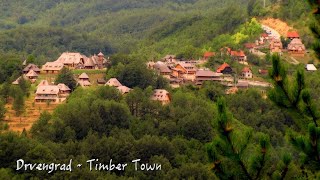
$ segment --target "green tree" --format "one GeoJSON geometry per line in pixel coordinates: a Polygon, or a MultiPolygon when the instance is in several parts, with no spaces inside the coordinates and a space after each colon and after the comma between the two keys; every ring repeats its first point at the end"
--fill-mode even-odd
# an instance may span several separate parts
{"type": "Polygon", "coordinates": [[[298,70],[295,75],[295,78],[288,76],[286,69],[280,61],[279,56],[273,56],[272,59],[273,63],[273,67],[271,71],[270,70],[270,75],[274,82],[274,89],[272,89],[269,96],[275,103],[281,107],[285,107],[290,109],[299,113],[304,120],[305,121],[297,121],[299,125],[302,130],[303,131],[299,133],[304,133],[305,123],[309,120],[314,121],[308,125],[307,133],[306,135],[302,135],[289,129],[288,136],[289,142],[298,150],[303,153],[302,159],[302,164],[307,166],[307,168],[312,170],[311,173],[312,175],[313,170],[319,170],[320,156],[320,137],[319,139],[320,130],[318,126],[319,114],[318,109],[315,103],[312,99],[309,91],[305,82],[305,78],[304,71],[298,70]]]}
{"type": "Polygon", "coordinates": [[[24,95],[21,89],[20,88],[16,88],[18,89],[16,90],[14,99],[13,104],[13,109],[15,110],[16,114],[16,116],[20,116],[25,110],[24,107],[25,109],[25,104],[24,95]]]}
{"type": "Polygon", "coordinates": [[[5,103],[9,102],[8,101],[8,99],[10,95],[10,88],[11,90],[10,86],[11,86],[8,82],[4,82],[1,87],[0,92],[0,94],[3,98],[5,103]]]}
{"type": "Polygon", "coordinates": [[[29,90],[31,86],[31,85],[30,81],[25,80],[22,76],[19,80],[19,86],[25,96],[26,94],[27,98],[30,94],[29,90]]]}
{"type": "Polygon", "coordinates": [[[27,60],[27,64],[31,64],[30,63],[34,64],[36,61],[36,59],[34,55],[33,54],[29,54],[31,55],[28,55],[27,60]]]}
{"type": "Polygon", "coordinates": [[[143,89],[144,89],[151,85],[154,86],[156,80],[156,76],[154,72],[152,70],[146,69],[148,68],[144,65],[141,65],[141,62],[137,61],[134,61],[132,62],[126,66],[124,70],[120,72],[117,76],[119,80],[122,84],[127,86],[131,88],[134,87],[139,87],[143,89]]]}
{"type": "Polygon", "coordinates": [[[73,91],[76,87],[77,82],[76,81],[74,78],[74,76],[72,72],[68,69],[64,67],[59,73],[55,81],[55,85],[56,84],[62,83],[66,85],[73,91]]]}
{"type": "Polygon", "coordinates": [[[5,115],[6,111],[5,104],[0,98],[0,121],[4,120],[5,115]]]}
{"type": "Polygon", "coordinates": [[[319,170],[320,164],[320,127],[317,127],[313,124],[309,124],[308,129],[308,134],[306,135],[301,135],[292,131],[289,131],[289,135],[288,135],[290,143],[296,148],[304,153],[303,162],[305,164],[311,165],[311,168],[319,170]]]}
{"type": "Polygon", "coordinates": [[[292,108],[295,110],[312,118],[313,122],[318,127],[318,121],[320,116],[318,110],[315,105],[311,97],[310,92],[306,86],[304,70],[299,68],[295,74],[295,78],[289,77],[287,75],[287,70],[281,61],[279,55],[272,55],[272,61],[273,67],[270,72],[270,76],[273,80],[274,88],[269,91],[269,98],[273,101],[280,106],[288,108],[292,108]]]}
{"type": "Polygon", "coordinates": [[[155,86],[154,84],[155,89],[166,89],[170,86],[169,85],[168,79],[164,78],[164,77],[159,75],[158,77],[157,75],[157,78],[155,82],[155,86]]]}
{"type": "Polygon", "coordinates": [[[320,3],[315,0],[308,0],[313,10],[314,18],[312,23],[310,27],[311,30],[313,34],[316,39],[313,45],[313,48],[318,58],[320,58],[320,41],[319,43],[320,35],[320,3]]]}
{"type": "Polygon", "coordinates": [[[225,100],[221,97],[217,102],[218,111],[218,115],[216,119],[213,123],[214,127],[216,130],[217,135],[211,143],[207,145],[207,150],[209,159],[212,163],[212,169],[218,177],[224,179],[228,178],[253,179],[262,179],[266,174],[265,165],[266,167],[270,154],[270,148],[269,137],[263,134],[259,135],[259,139],[258,143],[259,145],[255,147],[252,143],[252,139],[253,135],[252,131],[246,127],[240,126],[233,118],[230,112],[227,111],[225,100]],[[251,148],[255,150],[249,153],[248,154],[248,149],[252,149],[251,148]],[[251,159],[249,162],[244,159],[251,159]]]}

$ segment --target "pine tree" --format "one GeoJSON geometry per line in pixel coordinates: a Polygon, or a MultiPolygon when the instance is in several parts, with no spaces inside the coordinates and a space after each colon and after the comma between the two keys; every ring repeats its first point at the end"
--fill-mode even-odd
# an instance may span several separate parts
{"type": "Polygon", "coordinates": [[[287,72],[285,67],[280,61],[279,56],[273,56],[272,59],[273,64],[273,68],[270,73],[270,77],[274,80],[274,87],[269,93],[269,98],[277,104],[282,107],[289,108],[298,112],[305,118],[310,118],[313,122],[308,125],[308,130],[306,135],[302,135],[296,132],[290,131],[288,133],[288,138],[290,143],[298,150],[302,152],[303,165],[307,165],[311,170],[320,170],[320,127],[318,127],[319,114],[318,109],[312,99],[309,91],[306,86],[305,79],[304,71],[298,70],[295,75],[295,78],[287,77],[287,72]]]}
{"type": "Polygon", "coordinates": [[[24,95],[28,96],[30,95],[29,90],[31,86],[30,82],[26,80],[25,80],[22,76],[19,81],[19,86],[22,91],[24,95]]]}
{"type": "Polygon", "coordinates": [[[313,48],[319,59],[320,57],[320,1],[318,0],[308,0],[310,4],[313,9],[313,11],[314,17],[313,22],[310,27],[311,31],[313,32],[314,36],[316,39],[315,43],[313,44],[313,48]]]}
{"type": "Polygon", "coordinates": [[[24,107],[25,103],[24,100],[24,96],[20,88],[18,88],[15,95],[13,104],[13,108],[16,112],[16,115],[19,116],[24,112],[24,107]]]}
{"type": "Polygon", "coordinates": [[[270,73],[270,77],[272,78],[274,87],[273,89],[269,91],[269,98],[278,105],[282,107],[294,109],[302,115],[306,115],[312,118],[314,124],[318,127],[319,113],[314,103],[311,98],[310,92],[307,88],[305,81],[305,75],[303,69],[298,69],[295,74],[295,78],[287,78],[287,70],[281,61],[279,55],[272,55],[272,61],[273,67],[270,73]]]}
{"type": "Polygon", "coordinates": [[[4,102],[7,103],[8,101],[8,99],[10,95],[10,84],[8,82],[4,82],[2,85],[1,92],[0,90],[0,95],[4,98],[4,102]]]}
{"type": "Polygon", "coordinates": [[[270,148],[269,137],[263,134],[259,135],[259,144],[257,147],[253,140],[253,133],[251,129],[241,126],[232,116],[227,110],[226,104],[224,98],[219,98],[217,102],[218,112],[218,116],[213,123],[213,127],[216,129],[217,135],[210,144],[207,145],[207,152],[211,163],[212,161],[212,170],[220,179],[260,179],[266,176],[266,165],[269,158],[269,150],[270,148]]]}
{"type": "Polygon", "coordinates": [[[320,170],[320,127],[316,127],[314,124],[310,123],[308,127],[308,134],[306,135],[299,135],[299,134],[292,131],[289,131],[289,140],[294,147],[301,151],[305,154],[304,160],[306,164],[311,164],[315,163],[318,167],[316,169],[320,170]]]}

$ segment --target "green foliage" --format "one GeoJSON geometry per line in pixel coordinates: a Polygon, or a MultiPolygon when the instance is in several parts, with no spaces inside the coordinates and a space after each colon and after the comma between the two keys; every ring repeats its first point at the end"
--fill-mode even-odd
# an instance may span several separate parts
{"type": "Polygon", "coordinates": [[[223,85],[220,84],[215,82],[209,82],[209,81],[204,83],[200,91],[206,98],[208,98],[213,101],[216,101],[225,94],[225,91],[223,85]]]}
{"type": "Polygon", "coordinates": [[[2,99],[3,97],[5,103],[7,102],[10,95],[10,91],[11,87],[9,86],[11,86],[8,82],[4,82],[0,88],[0,96],[2,96],[2,99]]]}
{"type": "Polygon", "coordinates": [[[252,131],[248,128],[242,126],[234,120],[231,113],[227,109],[225,100],[223,98],[219,98],[217,102],[218,116],[213,122],[213,126],[216,130],[217,135],[210,144],[207,145],[207,151],[209,159],[212,164],[212,170],[218,177],[223,179],[237,177],[243,179],[260,179],[266,176],[267,172],[265,167],[268,160],[270,144],[268,136],[261,134],[263,135],[258,136],[259,140],[259,146],[255,146],[252,140],[253,135],[252,131]],[[244,159],[250,159],[249,163],[244,159]]]}
{"type": "Polygon", "coordinates": [[[112,57],[112,65],[110,69],[108,69],[107,74],[107,78],[117,78],[121,83],[122,84],[131,88],[138,87],[144,89],[145,89],[150,86],[154,87],[155,88],[163,88],[168,87],[168,81],[162,77],[158,75],[153,71],[149,69],[147,69],[146,65],[142,65],[143,61],[138,60],[133,57],[129,56],[121,55],[117,55],[114,57],[112,57]]]}
{"type": "MultiPolygon", "coordinates": [[[[245,0],[238,1],[234,0],[228,0],[224,2],[200,0],[200,1],[189,0],[151,1],[126,1],[116,2],[112,0],[105,1],[101,0],[96,0],[93,2],[82,2],[81,7],[78,2],[73,0],[71,1],[57,1],[36,3],[32,1],[26,1],[20,4],[13,1],[7,2],[0,10],[3,14],[1,17],[0,27],[3,31],[0,34],[0,48],[4,51],[14,51],[20,53],[32,54],[36,57],[35,62],[41,64],[50,59],[56,59],[58,54],[64,51],[78,51],[88,55],[102,51],[106,54],[117,52],[129,53],[134,51],[138,51],[139,56],[144,59],[158,57],[168,53],[181,53],[180,49],[189,49],[189,47],[200,49],[216,35],[231,31],[237,26],[246,20],[246,14],[243,10],[246,6],[245,0]],[[14,13],[15,9],[19,9],[19,16],[14,13]],[[232,5],[235,3],[240,3],[240,7],[232,5]],[[226,6],[233,6],[227,9],[226,6]],[[222,23],[222,28],[218,27],[222,23]],[[228,16],[232,13],[232,17],[228,16]]],[[[200,51],[194,52],[185,52],[187,56],[197,56],[200,51]]]]}
{"type": "Polygon", "coordinates": [[[177,53],[177,58],[188,59],[199,59],[202,55],[201,50],[192,46],[189,45],[184,48],[183,47],[178,55],[177,53]]]}
{"type": "MultiPolygon", "coordinates": [[[[12,53],[1,53],[0,51],[0,83],[2,83],[9,80],[10,77],[15,73],[19,73],[22,69],[22,62],[16,54],[12,53]]],[[[14,77],[12,78],[16,78],[18,77],[14,77]]]]}
{"type": "Polygon", "coordinates": [[[274,83],[274,89],[269,91],[269,98],[273,101],[280,106],[284,107],[293,108],[299,112],[311,117],[315,125],[318,126],[317,122],[319,118],[319,114],[314,102],[311,98],[310,92],[307,88],[306,85],[304,72],[300,67],[295,74],[295,78],[287,77],[287,71],[283,64],[280,61],[280,57],[277,55],[273,55],[272,60],[273,65],[273,69],[270,71],[270,75],[274,83]]]}
{"type": "Polygon", "coordinates": [[[30,93],[31,82],[26,80],[25,78],[20,78],[18,82],[19,84],[19,86],[24,95],[26,95],[27,97],[31,94],[30,93]]]}
{"type": "Polygon", "coordinates": [[[276,12],[279,18],[286,20],[290,20],[294,21],[302,17],[306,16],[307,13],[310,12],[310,8],[308,4],[304,1],[294,0],[283,0],[285,1],[281,1],[281,5],[279,11],[276,12]]]}
{"type": "Polygon", "coordinates": [[[252,127],[256,130],[270,135],[270,139],[273,146],[282,146],[285,142],[284,136],[286,127],[296,128],[295,122],[292,120],[293,118],[290,114],[282,112],[280,109],[269,100],[263,99],[260,91],[255,89],[251,89],[244,92],[240,92],[234,95],[226,97],[228,103],[230,111],[233,113],[234,117],[240,121],[244,124],[252,127]]]}
{"type": "MultiPolygon", "coordinates": [[[[302,164],[307,166],[311,171],[318,170],[319,164],[319,144],[320,140],[319,137],[320,130],[318,126],[319,115],[318,110],[314,101],[311,97],[311,91],[307,88],[307,84],[305,78],[304,71],[298,69],[298,70],[295,74],[295,78],[288,76],[286,70],[280,62],[280,58],[276,56],[273,56],[273,68],[270,72],[270,76],[272,77],[275,86],[273,90],[271,90],[270,98],[278,105],[288,107],[299,113],[303,117],[304,121],[299,123],[304,124],[311,118],[313,122],[308,125],[307,135],[302,135],[297,133],[290,130],[288,132],[288,139],[291,144],[299,151],[303,153],[302,158],[302,164]],[[280,96],[282,99],[281,101],[280,96]]],[[[305,126],[299,125],[302,130],[305,126]]],[[[283,163],[288,164],[288,159],[283,163]]],[[[286,168],[284,168],[283,173],[286,173],[286,168]]],[[[312,171],[309,175],[315,175],[312,171]]],[[[284,166],[288,168],[288,165],[284,166]]]]}
{"type": "Polygon", "coordinates": [[[13,104],[13,110],[15,110],[16,114],[16,116],[20,116],[25,111],[24,107],[25,109],[25,104],[24,95],[23,91],[19,88],[16,88],[15,93],[13,104]]]}
{"type": "Polygon", "coordinates": [[[315,126],[315,124],[309,124],[308,129],[308,134],[304,136],[298,134],[291,131],[289,131],[288,136],[290,143],[299,150],[303,152],[305,156],[304,155],[303,163],[306,164],[311,165],[311,168],[319,170],[320,160],[320,145],[319,147],[320,141],[320,128],[315,126]]]}
{"type": "Polygon", "coordinates": [[[263,4],[264,3],[260,0],[250,0],[248,3],[247,11],[248,11],[249,16],[265,16],[267,13],[266,9],[264,9],[263,4]]]}
{"type": "Polygon", "coordinates": [[[0,98],[0,121],[4,120],[5,115],[6,111],[5,104],[0,98]]]}
{"type": "Polygon", "coordinates": [[[314,14],[312,23],[310,25],[310,30],[311,30],[313,34],[316,39],[314,42],[313,47],[314,50],[318,58],[320,57],[319,48],[320,50],[320,45],[319,41],[320,35],[320,20],[319,11],[320,7],[319,3],[313,0],[308,0],[309,3],[314,12],[313,14],[314,14]]]}
{"type": "Polygon", "coordinates": [[[74,90],[75,89],[77,84],[73,74],[70,70],[64,67],[59,73],[55,81],[55,84],[63,83],[64,84],[70,88],[72,90],[74,90]]]}

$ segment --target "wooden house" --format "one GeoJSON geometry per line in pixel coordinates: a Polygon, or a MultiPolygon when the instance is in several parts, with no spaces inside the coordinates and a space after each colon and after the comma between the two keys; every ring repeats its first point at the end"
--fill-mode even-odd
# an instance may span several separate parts
{"type": "Polygon", "coordinates": [[[71,94],[71,89],[66,85],[62,83],[61,83],[57,85],[60,91],[60,96],[64,97],[69,96],[70,92],[71,94]]]}
{"type": "Polygon", "coordinates": [[[163,89],[155,89],[152,96],[151,95],[151,100],[158,101],[163,105],[169,104],[171,102],[171,98],[170,94],[167,90],[163,89]]]}
{"type": "Polygon", "coordinates": [[[86,57],[86,56],[76,52],[65,52],[60,55],[60,57],[54,62],[61,63],[64,65],[64,66],[69,68],[70,69],[83,69],[84,67],[85,62],[88,61],[88,57],[86,57]]]}
{"type": "Polygon", "coordinates": [[[248,79],[249,78],[253,78],[253,74],[251,69],[248,67],[244,67],[242,71],[241,77],[242,76],[244,78],[248,79]]]}
{"type": "Polygon", "coordinates": [[[106,68],[109,62],[108,59],[107,60],[102,52],[101,51],[98,55],[94,55],[89,58],[88,59],[86,63],[85,61],[84,69],[101,69],[106,68]],[[91,66],[88,66],[89,65],[91,66]]]}
{"type": "Polygon", "coordinates": [[[243,51],[241,50],[239,51],[232,51],[230,52],[230,56],[235,60],[236,60],[240,63],[246,62],[247,61],[247,57],[243,51]]]}
{"type": "Polygon", "coordinates": [[[303,44],[301,40],[296,38],[297,39],[293,39],[288,45],[288,53],[292,55],[299,56],[304,56],[305,54],[306,49],[304,44],[303,44]]]}
{"type": "Polygon", "coordinates": [[[197,85],[201,85],[204,83],[202,82],[209,81],[219,81],[221,80],[221,76],[224,74],[220,73],[216,73],[212,71],[208,70],[198,70],[196,73],[195,84],[197,85]]]}
{"type": "Polygon", "coordinates": [[[171,72],[172,72],[167,65],[162,62],[158,61],[158,62],[154,64],[154,70],[160,75],[168,79],[170,79],[171,72]]]}
{"type": "Polygon", "coordinates": [[[71,91],[67,86],[63,84],[58,84],[60,85],[44,85],[38,86],[37,90],[36,91],[35,102],[38,103],[48,103],[46,102],[55,103],[60,103],[66,100],[67,96],[69,96],[69,95],[71,91]]]}
{"type": "Polygon", "coordinates": [[[86,87],[91,86],[91,83],[89,77],[86,73],[82,73],[78,78],[78,85],[80,85],[82,87],[86,87]]]}
{"type": "Polygon", "coordinates": [[[38,77],[38,74],[32,70],[31,70],[25,75],[33,84],[35,82],[38,77]]]}
{"type": "Polygon", "coordinates": [[[294,39],[300,39],[300,37],[298,33],[299,32],[294,31],[291,31],[287,32],[287,39],[293,40],[294,39]]]}
{"type": "Polygon", "coordinates": [[[233,72],[233,71],[229,64],[225,63],[223,64],[218,68],[216,72],[218,73],[227,74],[232,74],[233,72]]]}
{"type": "Polygon", "coordinates": [[[28,64],[23,70],[23,74],[27,74],[30,70],[33,70],[35,73],[40,74],[40,71],[42,71],[38,68],[39,67],[34,64],[28,64]]]}
{"type": "Polygon", "coordinates": [[[108,86],[115,87],[119,87],[123,85],[115,78],[110,78],[112,79],[109,79],[105,85],[108,86]]]}
{"type": "Polygon", "coordinates": [[[197,69],[194,64],[188,63],[178,63],[172,70],[172,76],[176,77],[177,78],[182,78],[187,80],[194,81],[195,77],[195,76],[197,69]]]}
{"type": "Polygon", "coordinates": [[[176,56],[174,55],[167,55],[163,58],[164,62],[169,63],[176,63],[176,56]]]}
{"type": "Polygon", "coordinates": [[[272,39],[269,46],[270,48],[270,52],[273,53],[281,53],[283,48],[283,47],[282,43],[280,39],[272,39]]]}
{"type": "Polygon", "coordinates": [[[47,74],[58,74],[64,66],[63,63],[55,62],[48,62],[42,66],[42,71],[47,74]]]}
{"type": "Polygon", "coordinates": [[[120,86],[116,87],[121,94],[123,95],[128,93],[133,89],[126,87],[128,86],[120,86]]]}

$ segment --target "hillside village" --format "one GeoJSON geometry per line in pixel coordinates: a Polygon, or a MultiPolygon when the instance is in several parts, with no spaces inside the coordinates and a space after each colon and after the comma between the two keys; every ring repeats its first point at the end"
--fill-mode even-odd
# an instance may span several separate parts
{"type": "Polygon", "coordinates": [[[4,1],[0,7],[0,104],[0,179],[205,179],[284,179],[320,179],[320,42],[320,5],[318,1],[283,0],[111,0],[78,1],[74,0],[40,0],[4,1]]]}
{"type": "MultiPolygon", "coordinates": [[[[286,47],[282,44],[279,34],[271,28],[263,25],[264,32],[256,41],[251,43],[245,43],[243,49],[238,50],[234,50],[228,47],[221,48],[219,52],[204,52],[203,56],[197,60],[191,60],[179,59],[174,55],[167,55],[159,61],[150,61],[146,63],[147,68],[152,70],[168,80],[172,88],[177,88],[185,84],[192,84],[200,86],[206,81],[215,81],[222,84],[227,87],[226,94],[235,93],[240,89],[246,89],[252,87],[258,87],[267,88],[272,86],[267,82],[253,80],[254,75],[245,52],[257,55],[263,58],[266,54],[260,51],[267,47],[270,54],[277,53],[280,55],[287,54],[293,57],[304,57],[307,51],[299,36],[298,32],[294,31],[288,31],[286,39],[289,41],[286,47]],[[232,67],[226,63],[221,64],[215,71],[206,67],[209,59],[215,57],[220,57],[226,56],[230,57],[233,61],[243,65],[242,72],[234,72],[232,67]]],[[[101,52],[96,55],[89,57],[77,52],[63,52],[56,61],[45,63],[40,69],[37,65],[24,63],[23,75],[11,83],[15,85],[19,84],[19,79],[24,78],[34,84],[38,84],[35,93],[35,97],[34,101],[37,103],[59,103],[64,102],[71,92],[70,88],[64,84],[59,84],[55,85],[54,81],[46,79],[46,74],[57,75],[64,67],[73,70],[106,70],[107,66],[110,62],[109,57],[105,58],[104,54],[101,52]],[[44,77],[41,81],[37,80],[41,73],[44,77]]],[[[100,86],[105,85],[111,86],[117,88],[121,94],[129,93],[132,89],[123,85],[115,78],[108,79],[100,78],[96,80],[95,84],[100,86]]],[[[163,105],[170,102],[170,94],[167,90],[161,89],[156,89],[151,99],[160,101],[163,105]]],[[[93,85],[92,81],[86,72],[75,77],[78,86],[84,87],[89,87],[93,85]]],[[[313,64],[306,64],[306,71],[312,71],[318,70],[313,64]]],[[[268,69],[259,69],[259,74],[264,75],[268,74],[268,69]]]]}

